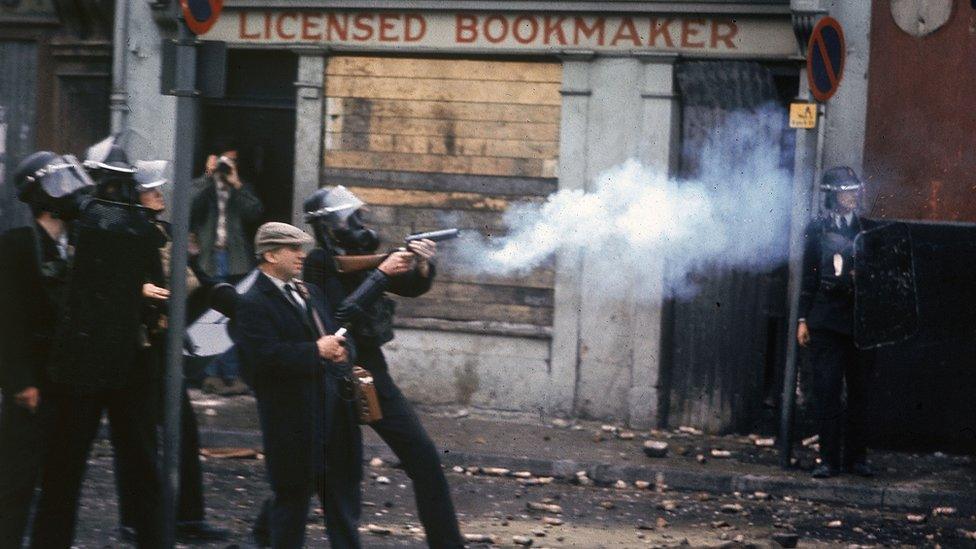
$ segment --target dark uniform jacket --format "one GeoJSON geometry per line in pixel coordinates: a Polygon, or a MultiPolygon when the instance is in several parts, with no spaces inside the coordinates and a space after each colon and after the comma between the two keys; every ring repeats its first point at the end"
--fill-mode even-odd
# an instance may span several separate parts
{"type": "Polygon", "coordinates": [[[799,318],[805,319],[810,329],[826,330],[848,335],[852,335],[854,322],[854,290],[853,267],[854,240],[858,233],[873,226],[872,222],[855,214],[849,226],[842,229],[837,226],[833,217],[827,216],[814,219],[806,228],[799,314],[799,318]],[[841,267],[840,277],[835,271],[838,263],[841,267]]]}
{"type": "Polygon", "coordinates": [[[0,235],[0,387],[9,395],[15,394],[28,387],[46,386],[44,372],[60,310],[67,276],[67,262],[61,258],[55,242],[42,227],[32,226],[12,229],[0,235]]]}
{"type": "MultiPolygon", "coordinates": [[[[225,246],[228,254],[229,274],[241,274],[250,271],[254,264],[253,241],[249,236],[251,225],[255,225],[259,221],[264,209],[262,203],[249,186],[245,184],[239,189],[229,188],[229,195],[225,211],[227,236],[225,246]]],[[[218,219],[218,199],[214,177],[201,177],[193,180],[190,231],[197,236],[200,249],[200,266],[210,275],[216,275],[216,265],[214,256],[218,219]]]]}
{"type": "Polygon", "coordinates": [[[337,312],[336,316],[341,323],[350,325],[357,344],[358,364],[373,373],[375,386],[381,395],[389,397],[396,388],[388,371],[388,367],[380,346],[393,339],[392,318],[394,311],[393,302],[382,294],[387,292],[406,297],[417,297],[429,291],[436,275],[435,265],[430,263],[429,277],[423,277],[415,270],[403,275],[390,278],[376,269],[363,273],[338,273],[335,262],[326,250],[318,248],[311,251],[306,259],[303,276],[306,281],[322,289],[337,312]]]}
{"type": "MultiPolygon", "coordinates": [[[[349,367],[320,359],[316,344],[318,336],[309,315],[302,313],[265,274],[259,274],[250,290],[240,297],[236,306],[234,336],[242,360],[243,376],[254,389],[256,394],[270,480],[275,489],[287,487],[308,487],[315,475],[324,473],[324,446],[329,437],[325,427],[332,425],[331,412],[337,404],[336,378],[332,375],[349,367]]],[[[318,288],[308,284],[310,295],[305,304],[316,309],[328,333],[334,333],[338,328],[331,309],[318,288]]],[[[351,358],[355,350],[350,337],[347,341],[351,358]]]]}

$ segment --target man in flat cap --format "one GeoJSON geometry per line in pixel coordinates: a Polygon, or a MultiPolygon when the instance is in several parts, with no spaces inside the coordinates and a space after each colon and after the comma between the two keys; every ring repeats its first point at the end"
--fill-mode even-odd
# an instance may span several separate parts
{"type": "Polygon", "coordinates": [[[861,183],[852,168],[841,166],[824,171],[820,188],[824,199],[822,214],[807,227],[797,335],[799,345],[808,349],[813,393],[813,407],[819,426],[821,463],[812,471],[815,478],[826,478],[847,471],[860,476],[873,476],[873,471],[866,459],[866,436],[864,423],[869,379],[874,354],[856,349],[853,336],[854,318],[854,286],[853,255],[854,239],[870,222],[859,215],[861,199],[861,183]]]}
{"type": "Polygon", "coordinates": [[[261,273],[251,288],[237,303],[234,332],[242,360],[244,376],[254,388],[257,398],[269,479],[273,493],[270,512],[271,540],[274,548],[299,548],[304,546],[305,519],[313,489],[317,492],[324,509],[327,532],[332,548],[359,547],[358,524],[360,510],[361,440],[354,407],[351,368],[354,345],[339,334],[331,307],[317,288],[299,281],[307,248],[314,239],[296,227],[271,221],[259,227],[255,239],[255,251],[261,273]]]}

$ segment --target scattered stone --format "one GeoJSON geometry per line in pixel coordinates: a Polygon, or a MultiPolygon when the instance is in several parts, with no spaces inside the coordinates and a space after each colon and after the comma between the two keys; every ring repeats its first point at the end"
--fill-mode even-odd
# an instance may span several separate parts
{"type": "Polygon", "coordinates": [[[465,472],[465,470],[463,467],[459,466],[454,466],[452,469],[452,471],[456,473],[461,474],[465,472]]]}
{"type": "Polygon", "coordinates": [[[520,471],[513,473],[514,478],[527,479],[532,477],[532,473],[528,471],[520,471]]]}
{"type": "Polygon", "coordinates": [[[704,455],[702,454],[698,454],[695,459],[699,464],[703,464],[706,463],[706,459],[704,455]]]}
{"type": "Polygon", "coordinates": [[[667,511],[672,511],[676,510],[679,506],[677,502],[673,500],[664,500],[657,505],[657,509],[667,511]]]}
{"type": "Polygon", "coordinates": [[[773,541],[782,547],[787,549],[794,548],[797,546],[799,539],[799,534],[788,532],[778,532],[772,534],[773,541]]]}
{"type": "Polygon", "coordinates": [[[771,499],[771,497],[768,493],[760,491],[756,491],[753,495],[754,498],[761,501],[767,501],[771,499]]]}
{"type": "Polygon", "coordinates": [[[373,524],[367,524],[367,532],[378,535],[388,535],[392,533],[392,530],[389,528],[373,524]]]}
{"type": "Polygon", "coordinates": [[[775,438],[769,437],[771,438],[759,438],[754,440],[755,446],[760,447],[775,447],[775,438]]]}
{"type": "Polygon", "coordinates": [[[625,489],[629,488],[629,487],[628,483],[622,480],[617,480],[613,487],[616,489],[625,489]]]}
{"type": "Polygon", "coordinates": [[[212,408],[205,408],[204,412],[204,416],[205,415],[209,417],[214,417],[218,415],[218,413],[216,409],[212,408]]]}
{"type": "Polygon", "coordinates": [[[644,490],[648,489],[650,487],[651,483],[647,481],[641,480],[637,480],[634,484],[637,489],[644,490]]]}
{"type": "Polygon", "coordinates": [[[468,417],[470,415],[470,411],[467,409],[461,409],[454,414],[454,418],[456,419],[460,419],[468,417]]]}
{"type": "Polygon", "coordinates": [[[477,444],[483,445],[488,443],[487,442],[485,438],[481,437],[476,437],[473,441],[477,444]]]}
{"type": "Polygon", "coordinates": [[[563,511],[562,507],[556,504],[546,503],[531,502],[527,502],[527,509],[537,511],[545,512],[555,514],[561,514],[563,511]]]}
{"type": "Polygon", "coordinates": [[[686,456],[690,453],[690,449],[688,447],[682,446],[676,446],[675,449],[675,453],[678,455],[682,456],[686,456]]]}
{"type": "Polygon", "coordinates": [[[744,535],[741,534],[734,536],[733,541],[735,543],[740,544],[744,543],[745,539],[744,535]]]}
{"type": "Polygon", "coordinates": [[[667,442],[652,440],[644,441],[643,447],[643,451],[648,457],[657,458],[664,458],[667,454],[669,444],[667,442]]]}
{"type": "Polygon", "coordinates": [[[547,525],[554,526],[559,526],[564,524],[564,521],[562,519],[555,517],[543,517],[543,523],[547,525]]]}
{"type": "Polygon", "coordinates": [[[512,537],[513,544],[528,547],[533,544],[533,538],[526,536],[517,535],[512,537]]]}
{"type": "Polygon", "coordinates": [[[933,509],[932,514],[934,516],[951,516],[957,514],[957,509],[953,507],[937,507],[933,509]]]}
{"type": "Polygon", "coordinates": [[[618,438],[622,439],[623,440],[632,440],[636,437],[635,433],[627,431],[623,431],[618,434],[618,438]]]}
{"type": "Polygon", "coordinates": [[[651,530],[655,530],[655,526],[653,525],[648,524],[642,521],[637,524],[636,528],[639,530],[645,530],[649,531],[651,530]]]}
{"type": "Polygon", "coordinates": [[[532,534],[537,537],[544,537],[546,536],[546,532],[542,529],[537,528],[532,530],[532,534]]]}
{"type": "Polygon", "coordinates": [[[840,528],[844,525],[843,524],[841,520],[832,520],[834,521],[830,521],[824,525],[828,528],[837,529],[835,528],[840,528]]]}
{"type": "Polygon", "coordinates": [[[615,506],[614,502],[610,501],[603,501],[599,503],[600,507],[607,510],[610,510],[615,508],[615,506]]]}
{"type": "Polygon", "coordinates": [[[731,514],[741,513],[743,510],[743,505],[736,503],[729,504],[723,504],[721,507],[721,512],[731,514]]]}
{"type": "Polygon", "coordinates": [[[477,466],[470,466],[466,468],[466,472],[473,475],[474,474],[478,474],[481,470],[481,468],[477,466]]]}
{"type": "Polygon", "coordinates": [[[371,467],[381,467],[384,465],[384,461],[380,458],[379,457],[375,457],[370,460],[369,465],[371,467]]]}
{"type": "Polygon", "coordinates": [[[817,444],[820,440],[819,435],[814,435],[803,440],[801,444],[805,447],[809,447],[813,445],[813,444],[817,444]]]}
{"type": "Polygon", "coordinates": [[[655,481],[654,485],[656,493],[662,494],[666,491],[668,487],[665,482],[665,478],[664,473],[659,471],[655,475],[655,481]]]}
{"type": "Polygon", "coordinates": [[[258,459],[260,453],[256,449],[232,447],[217,447],[213,448],[201,448],[199,452],[202,456],[209,458],[230,459],[258,459]]]}
{"type": "Polygon", "coordinates": [[[920,524],[926,522],[927,516],[923,514],[907,514],[906,517],[907,521],[914,524],[920,524]]]}
{"type": "Polygon", "coordinates": [[[552,426],[558,428],[566,428],[571,426],[571,422],[564,419],[558,418],[551,421],[552,426]]]}
{"type": "Polygon", "coordinates": [[[602,442],[606,440],[603,434],[601,433],[595,433],[593,437],[593,441],[594,443],[598,443],[602,442]]]}
{"type": "Polygon", "coordinates": [[[375,480],[378,484],[382,484],[387,485],[391,483],[391,481],[388,477],[384,476],[378,476],[375,480]]]}
{"type": "Polygon", "coordinates": [[[696,499],[701,502],[706,502],[711,500],[712,499],[711,495],[705,492],[701,492],[697,494],[696,499]]]}
{"type": "Polygon", "coordinates": [[[679,426],[678,432],[685,434],[694,435],[701,435],[704,433],[700,430],[689,426],[679,426]]]}
{"type": "Polygon", "coordinates": [[[510,472],[510,470],[505,468],[491,467],[483,468],[480,470],[483,474],[491,476],[507,476],[510,472]]]}
{"type": "Polygon", "coordinates": [[[552,484],[554,477],[532,477],[534,478],[522,479],[518,479],[519,483],[525,486],[532,486],[552,484]]]}
{"type": "Polygon", "coordinates": [[[730,528],[733,526],[728,522],[724,520],[723,520],[721,521],[715,521],[711,523],[712,528],[730,528]]]}
{"type": "Polygon", "coordinates": [[[727,450],[714,449],[710,452],[712,457],[717,458],[728,458],[732,456],[732,452],[727,450]]]}
{"type": "Polygon", "coordinates": [[[664,528],[668,527],[668,523],[667,520],[662,517],[658,517],[656,520],[656,526],[659,528],[664,528]]]}
{"type": "Polygon", "coordinates": [[[608,433],[614,433],[618,432],[618,428],[616,426],[608,425],[602,425],[601,427],[601,431],[608,433]]]}
{"type": "Polygon", "coordinates": [[[719,537],[719,539],[723,541],[728,540],[730,536],[729,535],[727,532],[722,532],[719,537]]]}

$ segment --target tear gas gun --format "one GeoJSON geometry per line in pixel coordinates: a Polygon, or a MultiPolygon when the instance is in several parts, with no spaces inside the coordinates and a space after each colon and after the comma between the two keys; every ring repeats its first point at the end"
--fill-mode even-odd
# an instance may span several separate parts
{"type": "MultiPolygon", "coordinates": [[[[407,251],[406,247],[401,247],[388,253],[382,254],[358,255],[336,255],[335,259],[340,273],[349,273],[368,270],[377,268],[391,253],[398,251],[407,251]]],[[[460,230],[456,228],[447,229],[411,234],[404,238],[405,244],[426,239],[436,242],[441,242],[455,239],[460,236],[460,230]]]]}

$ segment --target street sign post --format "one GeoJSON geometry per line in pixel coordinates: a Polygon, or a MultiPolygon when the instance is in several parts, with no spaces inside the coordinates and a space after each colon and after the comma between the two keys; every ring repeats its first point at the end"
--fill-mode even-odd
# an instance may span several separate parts
{"type": "Polygon", "coordinates": [[[184,21],[191,32],[196,35],[205,34],[217,21],[223,6],[223,0],[180,0],[180,4],[184,21]]]}
{"type": "Polygon", "coordinates": [[[824,17],[815,26],[810,37],[807,50],[807,74],[809,88],[815,99],[822,102],[826,101],[836,93],[842,78],[846,55],[844,34],[840,23],[832,17],[824,17]]]}

